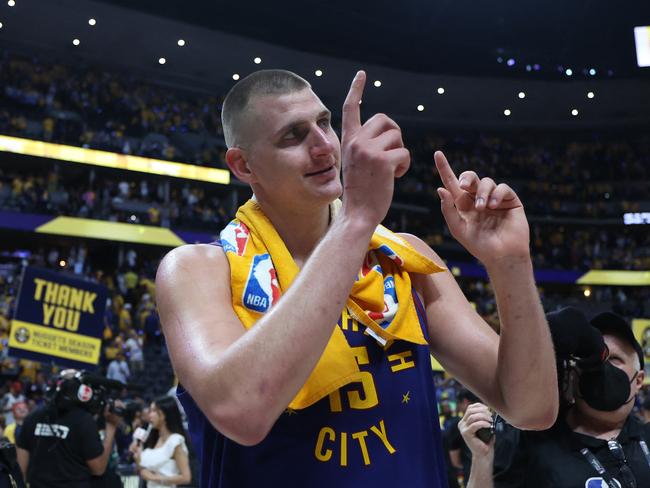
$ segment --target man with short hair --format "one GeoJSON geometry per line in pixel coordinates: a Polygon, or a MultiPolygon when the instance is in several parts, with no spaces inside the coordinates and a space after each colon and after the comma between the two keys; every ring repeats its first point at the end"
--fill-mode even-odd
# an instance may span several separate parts
{"type": "Polygon", "coordinates": [[[494,440],[486,444],[476,437],[477,430],[490,426],[493,416],[484,404],[472,404],[459,424],[463,437],[472,451],[473,459],[469,488],[539,488],[552,486],[556,488],[595,487],[628,488],[650,486],[650,426],[643,424],[632,412],[635,397],[643,385],[644,375],[644,354],[630,327],[623,318],[611,312],[596,315],[591,321],[591,325],[600,331],[610,354],[602,368],[580,372],[578,384],[573,394],[575,402],[563,411],[554,427],[544,432],[520,432],[518,444],[513,448],[514,456],[508,469],[501,473],[493,473],[494,440]]]}
{"type": "Polygon", "coordinates": [[[343,107],[341,143],[331,125],[331,114],[303,78],[281,69],[255,72],[236,84],[224,101],[222,116],[229,169],[241,181],[250,185],[254,194],[221,233],[219,245],[195,245],[176,248],[163,259],[157,273],[157,303],[171,358],[180,382],[178,394],[188,416],[191,433],[201,461],[201,487],[304,486],[377,486],[446,487],[430,360],[431,351],[448,370],[518,426],[544,429],[553,423],[558,407],[552,344],[534,282],[529,251],[529,229],[523,208],[512,188],[466,170],[458,180],[440,151],[434,157],[445,188],[438,188],[443,213],[454,236],[487,267],[496,292],[502,324],[500,339],[472,308],[439,257],[416,236],[394,234],[380,224],[390,207],[395,179],[406,172],[411,160],[396,122],[380,113],[361,124],[360,104],[367,75],[361,71],[356,74],[343,107]]]}

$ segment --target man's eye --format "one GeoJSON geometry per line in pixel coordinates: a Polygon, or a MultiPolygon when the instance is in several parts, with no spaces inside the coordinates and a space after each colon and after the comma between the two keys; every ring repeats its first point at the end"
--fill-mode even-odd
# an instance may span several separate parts
{"type": "Polygon", "coordinates": [[[329,129],[331,125],[330,123],[330,119],[328,118],[324,118],[320,120],[319,121],[318,123],[321,128],[325,129],[329,129]]]}

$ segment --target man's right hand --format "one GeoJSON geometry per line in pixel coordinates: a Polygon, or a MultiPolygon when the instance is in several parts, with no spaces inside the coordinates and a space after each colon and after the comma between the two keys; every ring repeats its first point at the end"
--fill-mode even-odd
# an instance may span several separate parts
{"type": "MultiPolygon", "coordinates": [[[[122,417],[115,413],[110,411],[109,406],[106,406],[104,414],[105,419],[107,423],[112,425],[116,427],[123,421],[122,417]]],[[[119,400],[115,400],[115,406],[119,407],[124,408],[125,406],[123,402],[119,400]]]]}
{"type": "Polygon", "coordinates": [[[400,129],[397,123],[384,114],[376,114],[362,125],[360,115],[360,105],[366,80],[365,72],[359,71],[352,82],[350,89],[343,106],[341,149],[344,188],[343,213],[376,226],[383,220],[391,204],[394,186],[394,178],[403,176],[410,166],[410,153],[404,146],[400,129]]]}

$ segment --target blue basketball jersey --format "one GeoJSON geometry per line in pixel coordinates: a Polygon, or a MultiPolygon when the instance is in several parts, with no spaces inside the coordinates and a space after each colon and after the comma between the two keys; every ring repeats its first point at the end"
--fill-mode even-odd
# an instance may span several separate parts
{"type": "MultiPolygon", "coordinates": [[[[385,349],[364,332],[365,328],[344,311],[338,325],[342,329],[362,371],[358,381],[347,385],[303,410],[287,410],[279,418],[266,438],[260,444],[250,447],[242,446],[222,435],[214,429],[187,392],[179,384],[178,395],[188,417],[190,434],[201,463],[200,488],[296,487],[331,488],[335,486],[374,487],[447,488],[447,483],[434,386],[428,347],[397,341],[385,349]]],[[[418,296],[413,292],[421,327],[427,338],[426,318],[418,296]]]]}

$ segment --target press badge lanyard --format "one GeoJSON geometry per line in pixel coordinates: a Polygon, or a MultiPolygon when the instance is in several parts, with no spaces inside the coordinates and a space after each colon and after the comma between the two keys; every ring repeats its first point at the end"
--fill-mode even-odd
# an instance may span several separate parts
{"type": "MultiPolygon", "coordinates": [[[[587,448],[583,448],[580,452],[588,461],[597,472],[607,483],[610,488],[620,488],[618,481],[613,479],[611,475],[609,474],[591,451],[587,448]]],[[[650,450],[644,440],[640,440],[639,444],[649,467],[650,467],[650,450]]]]}
{"type": "Polygon", "coordinates": [[[583,448],[580,452],[588,461],[596,471],[600,475],[610,488],[620,488],[621,486],[605,469],[592,452],[587,448],[583,448]]]}

